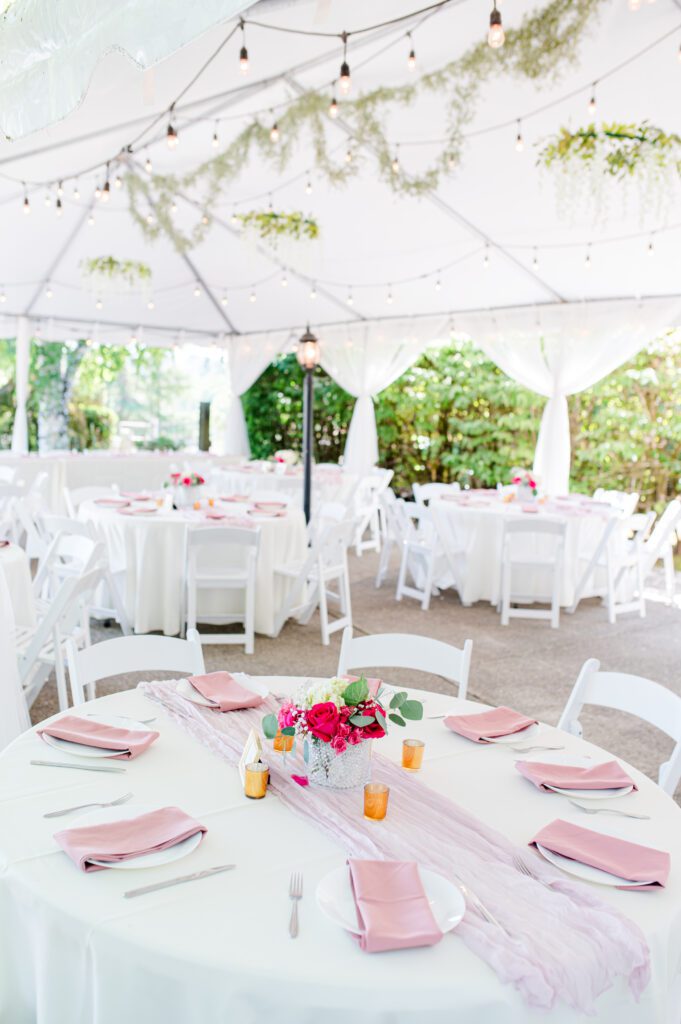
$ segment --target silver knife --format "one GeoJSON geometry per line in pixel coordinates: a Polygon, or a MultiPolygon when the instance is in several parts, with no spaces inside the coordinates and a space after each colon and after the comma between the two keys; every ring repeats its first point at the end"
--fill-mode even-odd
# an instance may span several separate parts
{"type": "Polygon", "coordinates": [[[77,764],[72,764],[61,762],[55,762],[39,760],[30,760],[31,765],[56,767],[80,770],[101,772],[118,773],[125,773],[128,769],[121,767],[85,765],[77,764]]]}
{"type": "Polygon", "coordinates": [[[175,878],[128,891],[124,893],[124,898],[131,898],[160,890],[194,880],[206,878],[219,873],[230,870],[237,866],[233,864],[226,864],[207,869],[187,875],[175,877],[175,878]]]}

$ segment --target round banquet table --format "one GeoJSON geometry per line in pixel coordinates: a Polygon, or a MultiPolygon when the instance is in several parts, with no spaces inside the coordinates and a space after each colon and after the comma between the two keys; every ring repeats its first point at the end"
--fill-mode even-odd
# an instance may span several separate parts
{"type": "MultiPolygon", "coordinates": [[[[245,799],[237,770],[195,741],[139,690],[104,697],[78,708],[81,715],[95,710],[149,719],[161,737],[141,758],[125,763],[127,777],[30,766],[32,758],[61,758],[29,730],[0,754],[0,1019],[10,1024],[114,1024],[129,1021],[151,1024],[263,1024],[319,1024],[320,1020],[358,1024],[576,1024],[587,1019],[559,1004],[546,1014],[530,1010],[514,987],[507,985],[453,933],[433,948],[369,955],[319,911],[313,894],[321,877],[345,863],[345,851],[315,824],[293,815],[271,792],[262,802],[245,799]],[[151,869],[81,873],[57,846],[52,833],[77,819],[44,820],[44,812],[90,801],[115,799],[129,790],[140,805],[177,805],[209,828],[198,850],[182,861],[151,869]],[[126,890],[225,863],[235,863],[236,870],[127,901],[122,896],[126,890]],[[298,940],[288,939],[288,879],[294,869],[305,876],[298,940]]],[[[637,1005],[622,979],[598,998],[595,1020],[604,1024],[678,1024],[681,1001],[681,809],[652,782],[627,765],[641,792],[617,802],[651,815],[649,821],[627,821],[627,837],[671,852],[672,869],[666,890],[631,892],[590,885],[592,894],[613,905],[642,929],[651,953],[652,978],[637,1005]]],[[[499,746],[472,744],[428,717],[408,729],[427,741],[420,781],[444,794],[518,844],[530,862],[536,855],[524,847],[534,832],[558,816],[592,827],[595,822],[560,797],[539,791],[514,771],[514,753],[499,746]]],[[[426,716],[446,711],[480,710],[482,705],[422,691],[426,716]]],[[[603,754],[595,746],[547,727],[547,742],[557,737],[574,753],[603,754]]],[[[398,761],[403,730],[395,729],[378,746],[383,754],[398,761]]],[[[275,693],[295,692],[303,679],[262,677],[275,693]]]]}
{"type": "MultiPolygon", "coordinates": [[[[301,466],[287,468],[284,472],[273,470],[268,462],[268,470],[264,470],[261,463],[254,463],[239,467],[217,468],[211,474],[209,490],[225,494],[237,494],[257,497],[261,494],[282,494],[302,504],[303,480],[303,470],[301,466]]],[[[312,500],[314,505],[326,502],[348,500],[358,480],[357,475],[347,472],[336,466],[314,466],[313,470],[312,487],[312,500]]]]}
{"type": "MultiPolygon", "coordinates": [[[[465,492],[453,499],[437,499],[438,507],[445,510],[457,539],[465,553],[458,560],[460,564],[459,582],[462,603],[468,605],[478,601],[488,601],[496,606],[499,600],[504,522],[514,519],[565,522],[566,530],[561,583],[560,603],[564,608],[572,605],[577,585],[610,517],[618,514],[604,503],[582,503],[577,499],[535,505],[536,512],[524,511],[517,501],[505,502],[494,493],[468,497],[465,492]]],[[[528,597],[545,598],[551,591],[551,578],[545,569],[524,570],[521,584],[518,569],[513,572],[512,591],[528,597]]],[[[529,559],[546,557],[552,553],[555,543],[553,537],[529,537],[516,539],[518,552],[523,550],[529,559]]],[[[581,597],[588,597],[603,593],[604,577],[598,568],[581,597]]],[[[451,571],[443,558],[441,570],[436,573],[436,585],[447,586],[451,584],[451,571]]]]}
{"type": "Polygon", "coordinates": [[[15,543],[0,548],[0,570],[4,573],[8,587],[16,626],[22,628],[33,628],[36,623],[35,603],[33,593],[29,559],[25,551],[15,543]]]}
{"type": "MultiPolygon", "coordinates": [[[[149,515],[132,516],[91,502],[83,502],[79,509],[79,518],[94,523],[107,546],[111,570],[116,582],[120,582],[125,609],[135,631],[141,633],[158,630],[168,635],[177,635],[181,627],[187,530],[212,524],[198,511],[159,510],[149,515]]],[[[301,509],[289,507],[282,518],[249,517],[248,506],[234,503],[221,508],[229,516],[241,521],[248,520],[261,531],[256,571],[255,628],[258,633],[274,635],[276,616],[284,601],[290,582],[274,574],[275,565],[304,558],[307,548],[305,521],[301,509]]],[[[228,615],[239,603],[243,604],[242,596],[206,589],[199,592],[198,603],[199,623],[202,613],[207,616],[228,615]]],[[[245,552],[230,551],[225,560],[227,565],[234,567],[245,557],[245,552]]],[[[233,525],[226,520],[214,522],[215,527],[233,525]]],[[[212,553],[212,567],[217,568],[216,555],[212,553]]]]}

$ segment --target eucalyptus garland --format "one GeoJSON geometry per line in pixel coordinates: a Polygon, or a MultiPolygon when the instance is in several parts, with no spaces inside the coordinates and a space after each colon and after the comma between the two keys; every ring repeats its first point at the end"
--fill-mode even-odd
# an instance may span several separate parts
{"type": "Polygon", "coordinates": [[[270,138],[271,125],[256,119],[246,126],[223,151],[184,176],[127,174],[126,178],[132,215],[148,239],[166,234],[178,249],[192,248],[202,241],[211,225],[211,203],[238,177],[255,153],[281,174],[300,145],[305,132],[314,156],[315,172],[340,186],[357,174],[363,159],[374,159],[380,177],[396,192],[417,196],[436,188],[442,176],[452,171],[461,161],[464,143],[463,129],[474,115],[475,102],[484,83],[495,75],[506,74],[532,80],[556,78],[565,65],[575,61],[578,45],[596,13],[607,0],[553,0],[525,17],[517,29],[508,29],[503,49],[491,49],[484,40],[456,59],[406,85],[378,88],[352,99],[343,100],[339,110],[353,140],[347,154],[338,155],[327,139],[328,93],[307,92],[296,98],[278,118],[278,142],[270,138]],[[441,150],[428,167],[417,175],[395,165],[395,155],[385,131],[390,109],[411,106],[419,97],[435,93],[445,107],[445,135],[441,150]],[[175,226],[171,213],[177,194],[189,190],[198,197],[199,218],[191,231],[184,233],[175,226]]]}
{"type": "Polygon", "coordinates": [[[558,188],[559,204],[574,212],[577,206],[588,206],[601,221],[605,216],[611,195],[606,191],[607,182],[618,183],[624,204],[627,199],[627,190],[630,185],[637,186],[641,217],[652,214],[660,216],[681,181],[681,136],[663,130],[644,121],[638,124],[613,122],[598,126],[593,123],[574,131],[563,128],[545,143],[538,156],[539,164],[558,174],[558,188]]]}
{"type": "Polygon", "coordinates": [[[268,241],[274,241],[283,236],[299,241],[317,239],[319,235],[319,226],[314,219],[305,217],[301,212],[295,211],[290,213],[278,212],[271,210],[262,211],[252,210],[245,213],[237,213],[236,218],[245,230],[252,231],[261,239],[268,241]]]}
{"type": "Polygon", "coordinates": [[[112,256],[101,256],[84,259],[80,264],[83,277],[96,284],[104,282],[111,284],[117,284],[131,289],[139,285],[147,286],[151,282],[152,272],[150,267],[145,263],[134,260],[120,260],[112,256]]]}

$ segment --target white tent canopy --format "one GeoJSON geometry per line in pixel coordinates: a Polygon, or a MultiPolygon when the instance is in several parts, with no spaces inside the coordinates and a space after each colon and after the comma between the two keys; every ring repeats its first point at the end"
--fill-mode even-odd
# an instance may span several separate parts
{"type": "MultiPolygon", "coordinates": [[[[681,198],[672,193],[663,214],[642,216],[635,201],[625,208],[613,190],[607,219],[595,225],[591,210],[574,207],[569,224],[560,215],[551,178],[536,166],[536,145],[565,125],[576,128],[593,119],[586,106],[596,83],[599,121],[650,122],[670,132],[676,126],[681,12],[673,0],[661,0],[632,14],[623,0],[605,0],[578,49],[577,60],[553,78],[532,82],[501,75],[484,85],[468,126],[463,161],[434,190],[416,199],[396,194],[377,174],[372,153],[357,140],[352,143],[359,174],[341,189],[316,172],[311,140],[303,130],[284,171],[255,158],[224,194],[215,194],[210,229],[198,247],[180,254],[166,237],[149,242],[130,216],[126,189],[114,190],[106,206],[92,198],[105,166],[167,109],[235,26],[235,12],[267,24],[332,32],[358,28],[415,11],[414,0],[296,0],[255,4],[213,0],[190,25],[172,2],[161,51],[134,45],[159,11],[158,2],[139,0],[124,7],[126,33],[114,17],[89,57],[99,57],[86,94],[77,109],[58,122],[0,146],[0,195],[7,243],[0,255],[3,330],[14,336],[20,316],[46,340],[88,336],[108,342],[163,344],[186,341],[229,345],[233,395],[241,394],[270,359],[309,323],[321,339],[324,365],[358,399],[367,459],[373,457],[370,401],[427,343],[466,329],[505,370],[549,399],[537,458],[542,463],[561,437],[557,476],[566,477],[564,397],[609,372],[678,317],[681,198]],[[246,240],[231,220],[234,211],[265,210],[270,201],[276,210],[301,210],[320,225],[320,241],[276,250],[246,240]],[[152,269],[151,295],[134,292],[97,296],[83,283],[82,261],[106,255],[142,261],[152,269]],[[550,336],[551,357],[537,370],[538,323],[550,336]],[[585,330],[596,359],[574,356],[576,335],[585,330]],[[55,182],[64,181],[63,216],[55,217],[55,182]],[[364,353],[364,364],[349,358],[346,344],[364,353]],[[24,182],[33,215],[23,216],[24,182]],[[244,338],[258,356],[244,360],[244,338]],[[518,122],[525,149],[515,152],[518,122]]],[[[330,91],[341,58],[338,40],[276,32],[248,25],[249,76],[240,76],[238,30],[177,104],[173,113],[181,141],[171,152],[165,142],[167,117],[162,115],[125,157],[138,171],[151,158],[154,174],[184,174],[214,155],[213,132],[225,146],[257,113],[266,124],[277,107],[308,88],[330,91]]],[[[439,68],[485,36],[487,12],[471,0],[454,0],[429,17],[391,24],[351,39],[352,94],[413,80],[413,75],[439,68]],[[409,44],[417,50],[417,72],[406,70],[409,44]]],[[[444,118],[439,96],[432,94],[410,106],[390,108],[387,127],[402,166],[418,172],[440,152],[444,118]]],[[[84,75],[71,59],[52,76],[51,94],[62,96],[52,115],[60,118],[77,99],[84,75]]],[[[350,141],[342,117],[325,125],[331,147],[341,162],[350,141]]],[[[177,224],[196,223],[198,195],[188,188],[178,197],[177,224]]],[[[547,0],[517,0],[501,7],[508,28],[547,0]]],[[[40,23],[41,0],[33,0],[31,30],[54,42],[52,22],[40,23]]],[[[26,109],[12,114],[15,132],[34,126],[28,97],[26,109]]],[[[69,0],[59,10],[91,16],[94,4],[69,0]]],[[[11,97],[18,81],[0,77],[0,96],[11,97]]],[[[13,52],[31,51],[13,23],[13,52]]],[[[231,447],[244,447],[237,414],[231,447]]],[[[110,172],[125,174],[125,162],[110,172]]]]}

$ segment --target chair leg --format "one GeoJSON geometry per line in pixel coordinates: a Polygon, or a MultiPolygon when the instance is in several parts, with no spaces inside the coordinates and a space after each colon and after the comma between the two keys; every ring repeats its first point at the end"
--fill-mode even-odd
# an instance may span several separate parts
{"type": "Polygon", "coordinates": [[[349,569],[347,561],[347,555],[344,555],[344,566],[343,575],[339,583],[340,591],[343,598],[343,612],[348,621],[347,624],[352,627],[352,615],[351,592],[349,569]]]}
{"type": "Polygon", "coordinates": [[[426,557],[425,578],[424,582],[423,597],[421,603],[421,610],[425,611],[429,611],[430,602],[433,588],[434,566],[434,555],[431,551],[426,557]]]}
{"type": "Polygon", "coordinates": [[[407,566],[409,555],[409,551],[407,543],[403,543],[402,553],[396,593],[396,600],[401,601],[406,580],[407,566]]]}
{"type": "Polygon", "coordinates": [[[511,584],[511,569],[510,564],[504,562],[503,567],[501,605],[501,626],[509,626],[509,619],[511,584]]]}
{"type": "Polygon", "coordinates": [[[330,641],[329,634],[328,608],[325,582],[320,571],[320,576],[318,589],[319,597],[319,608],[321,628],[322,644],[328,646],[330,641]]]}
{"type": "Polygon", "coordinates": [[[105,573],[106,584],[111,596],[112,606],[123,635],[127,636],[132,634],[132,629],[121,599],[118,589],[115,584],[112,573],[107,569],[105,573]]]}
{"type": "Polygon", "coordinates": [[[551,628],[559,629],[560,607],[561,570],[561,563],[558,561],[554,567],[554,579],[551,606],[551,628]]]}
{"type": "Polygon", "coordinates": [[[639,614],[642,619],[646,616],[646,611],[644,587],[644,576],[641,556],[639,555],[636,564],[636,569],[638,593],[638,598],[639,614]]]}
{"type": "Polygon", "coordinates": [[[64,662],[60,636],[56,631],[53,636],[54,651],[55,657],[55,671],[59,708],[61,712],[65,710],[69,707],[64,662]]]}
{"type": "Polygon", "coordinates": [[[665,576],[665,590],[668,603],[673,603],[675,588],[675,575],[673,555],[673,548],[670,543],[665,550],[663,557],[664,570],[665,576]]]}
{"type": "Polygon", "coordinates": [[[254,624],[255,602],[255,562],[250,567],[246,586],[245,601],[245,621],[244,625],[245,635],[245,653],[251,655],[254,653],[254,624]]]}
{"type": "Polygon", "coordinates": [[[617,612],[616,601],[616,584],[614,576],[611,553],[608,547],[606,554],[606,564],[607,586],[606,599],[609,624],[615,624],[617,612]]]}

